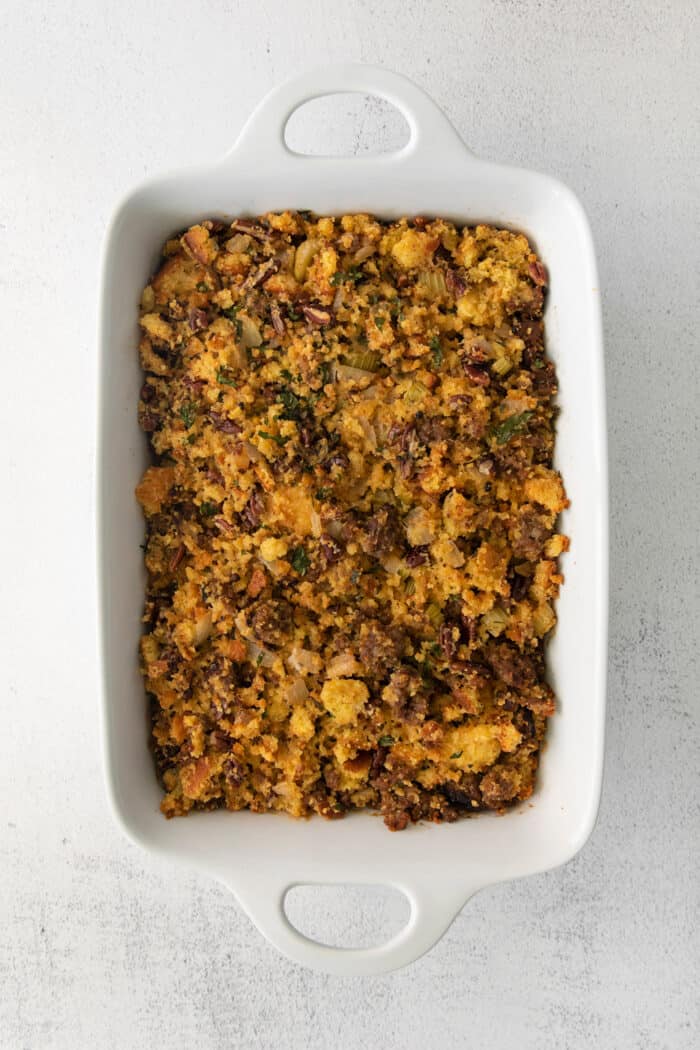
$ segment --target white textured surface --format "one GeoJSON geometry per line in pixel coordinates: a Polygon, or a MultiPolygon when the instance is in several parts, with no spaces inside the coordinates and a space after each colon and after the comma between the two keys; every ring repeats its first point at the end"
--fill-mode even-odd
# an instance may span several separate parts
{"type": "MultiPolygon", "coordinates": [[[[698,1009],[691,975],[700,962],[697,939],[700,767],[697,698],[698,527],[697,320],[699,135],[693,46],[700,24],[695,3],[402,2],[189,2],[29,3],[6,0],[0,11],[0,54],[3,72],[0,185],[3,479],[3,601],[0,607],[4,711],[0,756],[0,1044],[9,1050],[149,1050],[153,1047],[431,1050],[448,1046],[551,1048],[689,1048],[697,1045],[698,1009]],[[472,901],[437,948],[409,970],[373,981],[328,979],[292,967],[266,945],[222,889],[143,854],[122,839],[108,817],[102,784],[97,720],[93,577],[94,310],[100,239],[116,197],[144,174],[224,152],[254,103],[271,84],[306,65],[345,58],[383,62],[411,75],[433,94],[477,153],[552,172],[574,187],[589,212],[598,246],[607,340],[613,521],[609,736],[605,790],[598,827],[584,852],[564,870],[484,892],[472,901]]],[[[292,911],[301,928],[340,943],[365,943],[398,927],[404,910],[394,895],[349,891],[335,915],[331,896],[304,890],[292,911]]],[[[378,105],[321,105],[315,117],[300,114],[296,131],[309,146],[366,149],[400,141],[400,122],[378,105]]]]}

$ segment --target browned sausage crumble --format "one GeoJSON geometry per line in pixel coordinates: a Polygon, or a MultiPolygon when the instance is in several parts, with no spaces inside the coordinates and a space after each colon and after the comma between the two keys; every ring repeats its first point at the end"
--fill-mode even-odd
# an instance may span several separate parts
{"type": "Polygon", "coordinates": [[[443,220],[417,218],[385,223],[365,214],[333,218],[288,212],[249,219],[201,222],[165,245],[163,263],[142,295],[140,354],[145,374],[138,414],[155,456],[136,491],[147,520],[146,562],[148,582],[141,664],[152,706],[153,743],[166,816],[219,807],[337,817],[354,808],[378,808],[391,830],[421,819],[450,821],[483,808],[499,809],[530,796],[554,696],[544,677],[543,645],[556,620],[552,605],[562,579],[555,559],[569,544],[555,529],[556,516],[567,504],[561,478],[552,468],[555,372],[544,351],[542,313],[548,274],[523,235],[482,225],[463,229],[443,220]]]}

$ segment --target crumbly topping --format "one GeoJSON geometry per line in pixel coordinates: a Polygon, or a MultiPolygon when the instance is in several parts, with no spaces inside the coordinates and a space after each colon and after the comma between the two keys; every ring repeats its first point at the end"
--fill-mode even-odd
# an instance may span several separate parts
{"type": "Polygon", "coordinates": [[[562,579],[555,560],[569,542],[554,530],[557,516],[567,503],[561,479],[553,468],[555,369],[544,352],[542,310],[548,274],[523,235],[483,225],[461,229],[441,219],[384,223],[366,214],[332,218],[285,212],[226,223],[206,220],[166,243],[162,265],[142,294],[140,354],[145,376],[138,414],[155,456],[136,491],[147,521],[145,560],[148,578],[141,665],[152,707],[153,749],[165,792],[161,810],[168,816],[214,807],[336,817],[353,808],[377,807],[392,830],[419,819],[445,820],[529,798],[554,696],[544,677],[543,643],[555,622],[553,603],[562,579]]]}

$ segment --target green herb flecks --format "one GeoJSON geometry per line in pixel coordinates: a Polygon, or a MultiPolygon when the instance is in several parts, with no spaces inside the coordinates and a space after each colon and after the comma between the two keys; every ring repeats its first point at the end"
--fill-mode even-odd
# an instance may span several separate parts
{"type": "Polygon", "coordinates": [[[200,506],[200,514],[204,517],[211,517],[216,514],[218,509],[216,504],[208,501],[204,501],[200,506]]]}
{"type": "Polygon", "coordinates": [[[434,365],[437,369],[441,366],[443,359],[443,351],[439,337],[435,336],[431,338],[430,343],[429,344],[432,352],[434,365]]]}
{"type": "Polygon", "coordinates": [[[457,759],[461,757],[463,753],[463,749],[455,752],[450,755],[450,759],[457,759]]]}
{"type": "Polygon", "coordinates": [[[219,384],[231,387],[236,389],[236,382],[229,376],[228,376],[224,370],[219,370],[216,377],[219,384]]]}
{"type": "Polygon", "coordinates": [[[379,747],[388,747],[392,746],[395,742],[394,736],[389,735],[384,735],[379,738],[378,743],[379,747]]]}
{"type": "Polygon", "coordinates": [[[292,549],[289,554],[288,559],[292,567],[297,574],[301,576],[305,576],[311,564],[307,552],[303,546],[299,546],[292,549]]]}
{"type": "Polygon", "coordinates": [[[237,337],[240,338],[243,330],[242,321],[237,316],[240,307],[236,306],[224,309],[222,312],[225,317],[234,322],[236,330],[237,337]]]}
{"type": "Polygon", "coordinates": [[[284,389],[278,396],[279,401],[283,404],[283,410],[279,417],[282,419],[294,421],[299,421],[301,417],[303,409],[303,401],[290,389],[284,389]]]}
{"type": "Polygon", "coordinates": [[[196,405],[192,402],[186,402],[179,408],[179,415],[186,429],[190,429],[194,422],[196,417],[196,405]]]}
{"type": "Polygon", "coordinates": [[[331,365],[329,361],[324,361],[319,365],[318,370],[323,386],[325,386],[329,384],[331,380],[331,365]]]}
{"type": "Polygon", "coordinates": [[[386,318],[381,315],[374,315],[374,322],[376,327],[381,330],[386,322],[386,318]]]}
{"type": "Polygon", "coordinates": [[[526,411],[509,417],[499,424],[492,428],[491,433],[497,444],[501,445],[506,443],[516,434],[523,430],[533,415],[533,411],[526,411]]]}
{"type": "Polygon", "coordinates": [[[290,437],[277,434],[272,434],[265,431],[258,431],[258,436],[276,443],[283,448],[290,439],[290,437]]]}
{"type": "Polygon", "coordinates": [[[330,279],[330,284],[335,287],[347,282],[358,284],[365,276],[364,272],[356,267],[351,267],[347,272],[337,271],[330,279]]]}
{"type": "Polygon", "coordinates": [[[207,292],[209,289],[208,285],[204,282],[198,282],[196,286],[196,290],[203,293],[207,292]]]}
{"type": "Polygon", "coordinates": [[[315,498],[321,502],[328,500],[332,490],[327,487],[321,487],[316,490],[315,494],[315,498]]]}

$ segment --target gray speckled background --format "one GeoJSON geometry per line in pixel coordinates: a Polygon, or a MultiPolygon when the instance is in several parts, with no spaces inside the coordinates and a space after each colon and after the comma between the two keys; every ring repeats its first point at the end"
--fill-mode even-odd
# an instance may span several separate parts
{"type": "MultiPolygon", "coordinates": [[[[690,975],[698,966],[698,564],[698,211],[697,4],[690,2],[371,2],[170,0],[52,3],[6,0],[0,12],[2,91],[0,188],[3,480],[2,538],[2,732],[0,736],[0,1044],[4,1050],[283,1048],[290,1050],[471,1047],[688,1049],[698,1045],[698,1010],[690,975]],[[611,443],[612,575],[609,722],[605,787],[598,828],[582,854],[563,870],[481,892],[431,953],[407,971],[373,980],[326,978],[295,968],[267,946],[224,890],[127,845],[110,819],[103,790],[98,733],[93,581],[93,462],[96,274],[101,233],[118,195],[145,174],[224,152],[254,103],[270,85],[306,65],[346,58],[379,61],[410,74],[433,94],[477,153],[551,172],[572,185],[588,209],[597,243],[604,301],[611,443]]],[[[349,891],[339,897],[305,890],[292,903],[299,926],[340,943],[368,943],[399,928],[404,910],[394,895],[349,891]]],[[[398,142],[400,123],[380,105],[325,104],[296,121],[298,142],[359,150],[398,142]]]]}

